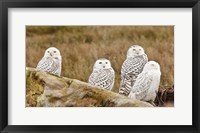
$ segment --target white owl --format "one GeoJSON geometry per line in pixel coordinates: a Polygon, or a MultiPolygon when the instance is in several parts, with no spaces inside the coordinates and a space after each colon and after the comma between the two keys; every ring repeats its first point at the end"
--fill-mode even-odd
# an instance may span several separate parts
{"type": "Polygon", "coordinates": [[[132,88],[130,93],[128,97],[131,97],[129,98],[145,101],[149,101],[151,102],[155,100],[158,90],[160,82],[160,78],[161,74],[160,70],[160,66],[157,62],[153,61],[149,61],[144,67],[143,72],[139,74],[133,87],[132,88]]]}
{"type": "Polygon", "coordinates": [[[142,71],[144,66],[148,61],[148,57],[147,56],[144,52],[144,50],[141,46],[137,45],[133,45],[128,49],[127,56],[126,60],[123,62],[121,70],[121,81],[119,90],[119,94],[121,94],[127,96],[129,95],[131,89],[134,84],[137,77],[142,71]]]}
{"type": "Polygon", "coordinates": [[[93,71],[89,78],[89,84],[103,88],[107,90],[112,90],[114,83],[115,77],[115,73],[112,67],[111,68],[111,64],[109,60],[105,59],[100,59],[96,61],[93,68],[93,71]]]}
{"type": "Polygon", "coordinates": [[[36,68],[36,69],[45,71],[50,73],[55,74],[59,76],[61,75],[61,65],[62,59],[60,53],[60,52],[57,48],[53,47],[48,48],[45,52],[45,53],[43,57],[39,62],[36,68]]]}

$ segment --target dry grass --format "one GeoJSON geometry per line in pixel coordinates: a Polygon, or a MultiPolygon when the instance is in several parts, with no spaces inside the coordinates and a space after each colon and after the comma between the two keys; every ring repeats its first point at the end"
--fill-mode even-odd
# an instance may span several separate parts
{"type": "Polygon", "coordinates": [[[115,71],[116,78],[114,87],[112,91],[118,92],[119,85],[120,81],[120,76],[121,66],[126,57],[126,53],[129,47],[134,44],[138,44],[142,46],[145,50],[148,56],[149,60],[154,60],[160,63],[162,73],[160,86],[172,86],[174,83],[174,26],[64,26],[53,26],[49,27],[39,26],[27,26],[26,36],[26,66],[31,67],[36,67],[38,62],[43,56],[44,52],[47,48],[52,46],[56,47],[60,50],[62,57],[62,76],[76,79],[87,82],[90,75],[92,71],[93,65],[98,58],[106,58],[110,60],[115,71]]]}

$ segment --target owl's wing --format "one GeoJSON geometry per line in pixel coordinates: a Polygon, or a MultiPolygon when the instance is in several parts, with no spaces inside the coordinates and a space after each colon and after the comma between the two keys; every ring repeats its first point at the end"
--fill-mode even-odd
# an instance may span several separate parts
{"type": "Polygon", "coordinates": [[[42,61],[41,59],[39,63],[38,62],[37,68],[38,70],[42,70],[55,74],[58,69],[58,65],[56,63],[53,59],[53,58],[48,57],[44,57],[43,59],[42,57],[42,61]]]}
{"type": "Polygon", "coordinates": [[[94,70],[91,74],[89,78],[88,84],[89,82],[91,85],[95,85],[97,79],[96,78],[99,74],[99,72],[94,70]]]}
{"type": "Polygon", "coordinates": [[[141,73],[141,70],[142,72],[144,66],[147,62],[148,60],[146,54],[132,58],[127,58],[124,62],[122,66],[121,73],[126,75],[136,75],[140,73],[141,73]]]}
{"type": "Polygon", "coordinates": [[[141,100],[144,98],[147,92],[151,85],[153,80],[153,76],[148,74],[148,72],[144,72],[144,73],[139,74],[133,87],[132,88],[131,94],[132,93],[134,93],[136,98],[136,99],[141,100]]]}
{"type": "Polygon", "coordinates": [[[113,69],[114,68],[109,68],[111,69],[107,69],[106,71],[107,75],[106,73],[106,79],[103,84],[104,88],[108,90],[111,90],[113,87],[115,80],[115,73],[113,69]]]}
{"type": "Polygon", "coordinates": [[[114,81],[114,71],[110,69],[105,69],[103,70],[99,70],[93,71],[91,75],[90,74],[89,82],[92,86],[93,85],[105,88],[106,89],[111,89],[113,85],[114,81]]]}
{"type": "Polygon", "coordinates": [[[119,92],[120,94],[127,95],[129,94],[132,87],[133,86],[138,75],[139,74],[141,73],[145,64],[147,63],[148,59],[146,55],[146,54],[132,58],[127,58],[124,62],[122,66],[121,73],[121,80],[119,92]]]}

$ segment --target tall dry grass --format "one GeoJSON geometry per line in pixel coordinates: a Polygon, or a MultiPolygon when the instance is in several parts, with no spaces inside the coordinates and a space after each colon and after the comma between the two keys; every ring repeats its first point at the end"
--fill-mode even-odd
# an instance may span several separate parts
{"type": "Polygon", "coordinates": [[[26,26],[26,65],[29,67],[36,67],[38,62],[43,56],[46,49],[53,46],[56,47],[60,50],[62,57],[62,74],[60,75],[67,77],[87,82],[90,75],[92,71],[93,65],[97,59],[102,58],[106,58],[110,60],[115,71],[115,83],[113,91],[118,92],[120,81],[120,73],[122,64],[126,57],[127,50],[131,45],[136,44],[141,45],[144,49],[148,56],[149,60],[155,60],[160,64],[162,73],[160,86],[169,86],[173,85],[174,81],[174,26],[45,26],[26,26]]]}

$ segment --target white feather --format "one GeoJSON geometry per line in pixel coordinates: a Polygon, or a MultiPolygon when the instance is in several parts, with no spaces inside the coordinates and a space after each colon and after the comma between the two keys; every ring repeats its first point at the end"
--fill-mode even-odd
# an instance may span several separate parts
{"type": "Polygon", "coordinates": [[[36,69],[48,72],[54,74],[58,75],[59,77],[61,74],[61,67],[62,59],[60,53],[60,52],[57,48],[51,47],[49,48],[45,51],[45,53],[43,57],[39,62],[36,68],[36,69]]]}
{"type": "Polygon", "coordinates": [[[146,101],[154,101],[156,97],[156,94],[158,90],[160,82],[160,77],[161,75],[160,68],[159,64],[154,61],[149,61],[145,66],[142,73],[138,75],[138,76],[134,85],[132,88],[130,93],[128,97],[139,100],[146,101]]]}
{"type": "Polygon", "coordinates": [[[144,66],[147,62],[148,60],[147,56],[144,52],[144,49],[140,46],[136,45],[132,45],[128,50],[127,55],[127,59],[123,62],[121,70],[121,79],[119,93],[123,95],[128,96],[132,87],[134,84],[137,77],[142,71],[144,66]]]}
{"type": "Polygon", "coordinates": [[[100,59],[96,61],[94,65],[92,74],[90,75],[88,83],[92,85],[100,87],[108,90],[112,90],[114,84],[115,74],[113,68],[112,69],[111,64],[109,60],[105,59],[100,59]]]}

